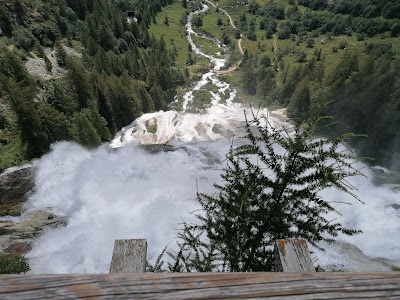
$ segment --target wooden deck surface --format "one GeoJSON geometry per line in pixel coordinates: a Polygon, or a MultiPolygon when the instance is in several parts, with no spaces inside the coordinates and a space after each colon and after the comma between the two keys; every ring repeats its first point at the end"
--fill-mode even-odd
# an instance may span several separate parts
{"type": "Polygon", "coordinates": [[[0,275],[0,299],[133,299],[252,299],[256,298],[281,299],[400,299],[400,273],[391,273],[157,273],[81,275],[0,275]]]}

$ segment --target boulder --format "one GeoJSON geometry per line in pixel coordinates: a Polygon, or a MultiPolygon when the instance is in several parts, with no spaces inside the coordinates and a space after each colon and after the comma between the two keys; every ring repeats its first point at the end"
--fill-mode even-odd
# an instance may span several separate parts
{"type": "Polygon", "coordinates": [[[67,221],[65,217],[55,215],[48,211],[39,211],[26,212],[20,217],[16,218],[12,218],[9,220],[0,220],[0,256],[19,254],[24,254],[31,250],[31,246],[34,239],[40,235],[45,229],[55,228],[66,225],[67,221]]]}
{"type": "Polygon", "coordinates": [[[21,209],[24,202],[26,201],[29,194],[34,188],[34,168],[30,166],[12,171],[6,171],[0,175],[0,216],[10,215],[12,216],[21,215],[21,209]]]}
{"type": "Polygon", "coordinates": [[[176,151],[177,149],[176,147],[168,144],[148,144],[146,145],[140,145],[141,149],[142,148],[146,151],[151,154],[156,154],[162,152],[169,152],[176,151]]]}

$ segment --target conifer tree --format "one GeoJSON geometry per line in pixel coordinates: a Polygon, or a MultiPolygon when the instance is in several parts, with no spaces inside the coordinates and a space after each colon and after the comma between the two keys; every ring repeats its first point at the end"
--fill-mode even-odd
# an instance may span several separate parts
{"type": "Polygon", "coordinates": [[[68,66],[69,72],[67,76],[79,102],[80,108],[87,108],[89,101],[92,97],[90,84],[89,81],[89,73],[85,69],[83,65],[80,61],[69,59],[68,62],[68,66]]]}
{"type": "Polygon", "coordinates": [[[96,130],[98,135],[99,135],[102,142],[105,142],[110,140],[111,139],[111,135],[107,127],[107,122],[104,117],[101,116],[98,112],[98,110],[93,103],[89,106],[91,108],[89,109],[85,109],[81,111],[86,115],[86,116],[92,124],[96,130]]]}
{"type": "Polygon", "coordinates": [[[345,153],[340,146],[354,135],[350,134],[328,139],[316,137],[321,119],[315,119],[305,125],[296,125],[293,133],[268,126],[268,120],[256,118],[246,122],[246,144],[230,150],[227,156],[227,167],[222,175],[223,183],[215,186],[217,191],[214,195],[198,194],[198,200],[203,210],[196,215],[198,219],[197,224],[185,224],[179,235],[179,252],[171,255],[174,259],[168,266],[169,271],[228,271],[233,272],[270,271],[274,268],[273,245],[277,239],[300,238],[308,240],[312,245],[320,248],[319,241],[332,242],[338,234],[352,235],[360,232],[346,227],[327,214],[336,212],[335,208],[325,199],[321,197],[320,191],[331,187],[357,198],[354,192],[354,188],[345,180],[349,177],[362,174],[352,165],[358,160],[352,153],[345,153]]]}
{"type": "Polygon", "coordinates": [[[310,112],[311,104],[311,98],[309,84],[310,86],[310,82],[307,77],[300,82],[291,98],[288,108],[288,115],[294,118],[303,119],[307,118],[310,112]]]}
{"type": "Polygon", "coordinates": [[[84,146],[90,148],[95,147],[101,144],[101,139],[95,128],[87,116],[85,112],[81,112],[79,113],[75,113],[72,120],[72,126],[70,130],[70,134],[75,141],[84,146]]]}
{"type": "Polygon", "coordinates": [[[57,63],[62,67],[66,66],[67,58],[67,54],[65,50],[61,44],[59,40],[58,39],[55,43],[55,47],[56,53],[57,63]]]}

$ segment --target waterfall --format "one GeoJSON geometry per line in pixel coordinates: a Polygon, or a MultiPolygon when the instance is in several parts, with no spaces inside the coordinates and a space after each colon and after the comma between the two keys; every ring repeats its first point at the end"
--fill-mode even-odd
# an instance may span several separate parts
{"type": "MultiPolygon", "coordinates": [[[[184,96],[182,111],[162,111],[143,115],[118,133],[110,144],[90,151],[68,141],[54,144],[51,151],[37,162],[36,189],[26,206],[27,210],[48,210],[69,220],[66,226],[46,231],[36,239],[28,255],[33,273],[107,273],[110,264],[114,240],[128,238],[146,238],[148,242],[148,258],[152,262],[167,244],[174,245],[177,231],[183,219],[189,222],[195,219],[192,213],[200,208],[196,200],[196,192],[213,193],[213,183],[219,183],[225,157],[230,145],[229,138],[240,133],[240,126],[245,120],[243,104],[233,102],[237,92],[218,78],[216,73],[226,62],[224,58],[205,54],[196,46],[191,37],[198,34],[192,29],[191,20],[192,16],[206,11],[209,7],[203,3],[201,10],[190,13],[186,26],[188,39],[194,52],[209,59],[214,65],[184,96]],[[193,102],[193,91],[203,88],[209,82],[219,91],[211,95],[211,105],[198,114],[187,112],[193,102]],[[169,143],[176,150],[166,152],[150,153],[138,145],[160,143],[169,143]],[[221,94],[230,93],[225,102],[221,101],[221,94]],[[157,130],[147,131],[149,125],[155,125],[157,130]]],[[[360,190],[359,195],[366,205],[349,200],[348,196],[333,190],[323,192],[325,199],[334,202],[353,202],[351,206],[338,203],[334,205],[341,214],[340,220],[346,226],[361,229],[363,233],[352,237],[340,236],[338,245],[325,245],[326,253],[313,248],[314,263],[329,269],[331,265],[346,270],[388,270],[400,264],[400,209],[399,194],[386,188],[374,186],[371,181],[372,172],[365,166],[367,178],[352,178],[350,182],[360,190]]],[[[259,115],[269,115],[272,125],[285,122],[281,112],[270,113],[265,109],[261,109],[259,115]]]]}

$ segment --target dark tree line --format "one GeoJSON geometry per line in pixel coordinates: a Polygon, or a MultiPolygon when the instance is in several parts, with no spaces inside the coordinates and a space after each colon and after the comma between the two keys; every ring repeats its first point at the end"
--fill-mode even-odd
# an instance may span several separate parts
{"type": "MultiPolygon", "coordinates": [[[[371,37],[377,34],[388,32],[395,37],[400,35],[400,7],[398,1],[379,1],[375,0],[365,1],[338,1],[334,4],[330,4],[325,0],[298,0],[297,4],[311,8],[302,13],[296,5],[289,7],[285,12],[285,7],[281,4],[270,1],[263,6],[254,1],[249,4],[249,13],[261,16],[260,29],[265,30],[265,37],[272,38],[273,33],[278,33],[279,39],[288,39],[292,33],[301,36],[311,32],[316,35],[331,33],[334,35],[341,35],[354,33],[371,37]],[[284,20],[278,27],[277,20],[284,20]]],[[[241,28],[241,31],[246,31],[246,29],[241,28]]]]}
{"type": "Polygon", "coordinates": [[[326,114],[333,116],[337,123],[324,132],[329,135],[342,134],[349,131],[367,135],[367,137],[354,139],[351,144],[356,147],[361,155],[374,158],[376,163],[399,170],[400,138],[399,131],[400,117],[400,105],[399,101],[400,87],[399,59],[395,58],[390,44],[368,44],[365,48],[366,58],[361,59],[357,53],[348,53],[333,72],[324,76],[323,65],[318,63],[314,60],[309,61],[306,65],[295,70],[275,95],[277,100],[288,107],[289,114],[295,118],[303,119],[313,115],[317,111],[322,111],[326,114]]]}
{"type": "MultiPolygon", "coordinates": [[[[381,33],[389,33],[393,36],[400,35],[400,19],[387,16],[389,9],[397,5],[397,1],[338,1],[334,4],[328,4],[323,1],[299,1],[297,3],[311,8],[302,13],[296,5],[289,6],[286,12],[279,3],[268,2],[264,7],[254,2],[248,7],[251,13],[263,16],[258,26],[266,32],[266,37],[271,39],[274,33],[278,39],[289,39],[305,42],[308,49],[308,55],[303,51],[280,47],[270,61],[265,57],[246,52],[241,69],[243,90],[249,94],[256,95],[268,105],[276,103],[288,108],[288,113],[292,118],[300,120],[309,118],[317,112],[332,116],[338,122],[323,133],[329,135],[335,135],[350,132],[365,134],[369,138],[359,137],[352,141],[352,145],[358,150],[360,155],[374,158],[376,163],[400,170],[399,102],[399,60],[390,43],[365,42],[365,49],[359,53],[347,50],[342,54],[337,54],[341,61],[335,69],[327,74],[325,56],[321,49],[316,48],[311,52],[315,45],[313,38],[321,34],[336,35],[358,33],[357,37],[372,36],[381,33]],[[281,58],[289,54],[296,61],[303,63],[294,67],[284,64],[288,61],[281,58]],[[284,11],[283,20],[278,22],[278,18],[283,18],[275,11],[284,11]],[[370,15],[365,12],[373,8],[377,11],[370,15]],[[356,14],[357,9],[362,11],[356,14]]],[[[342,41],[333,51],[347,48],[346,43],[342,41]]]]}

